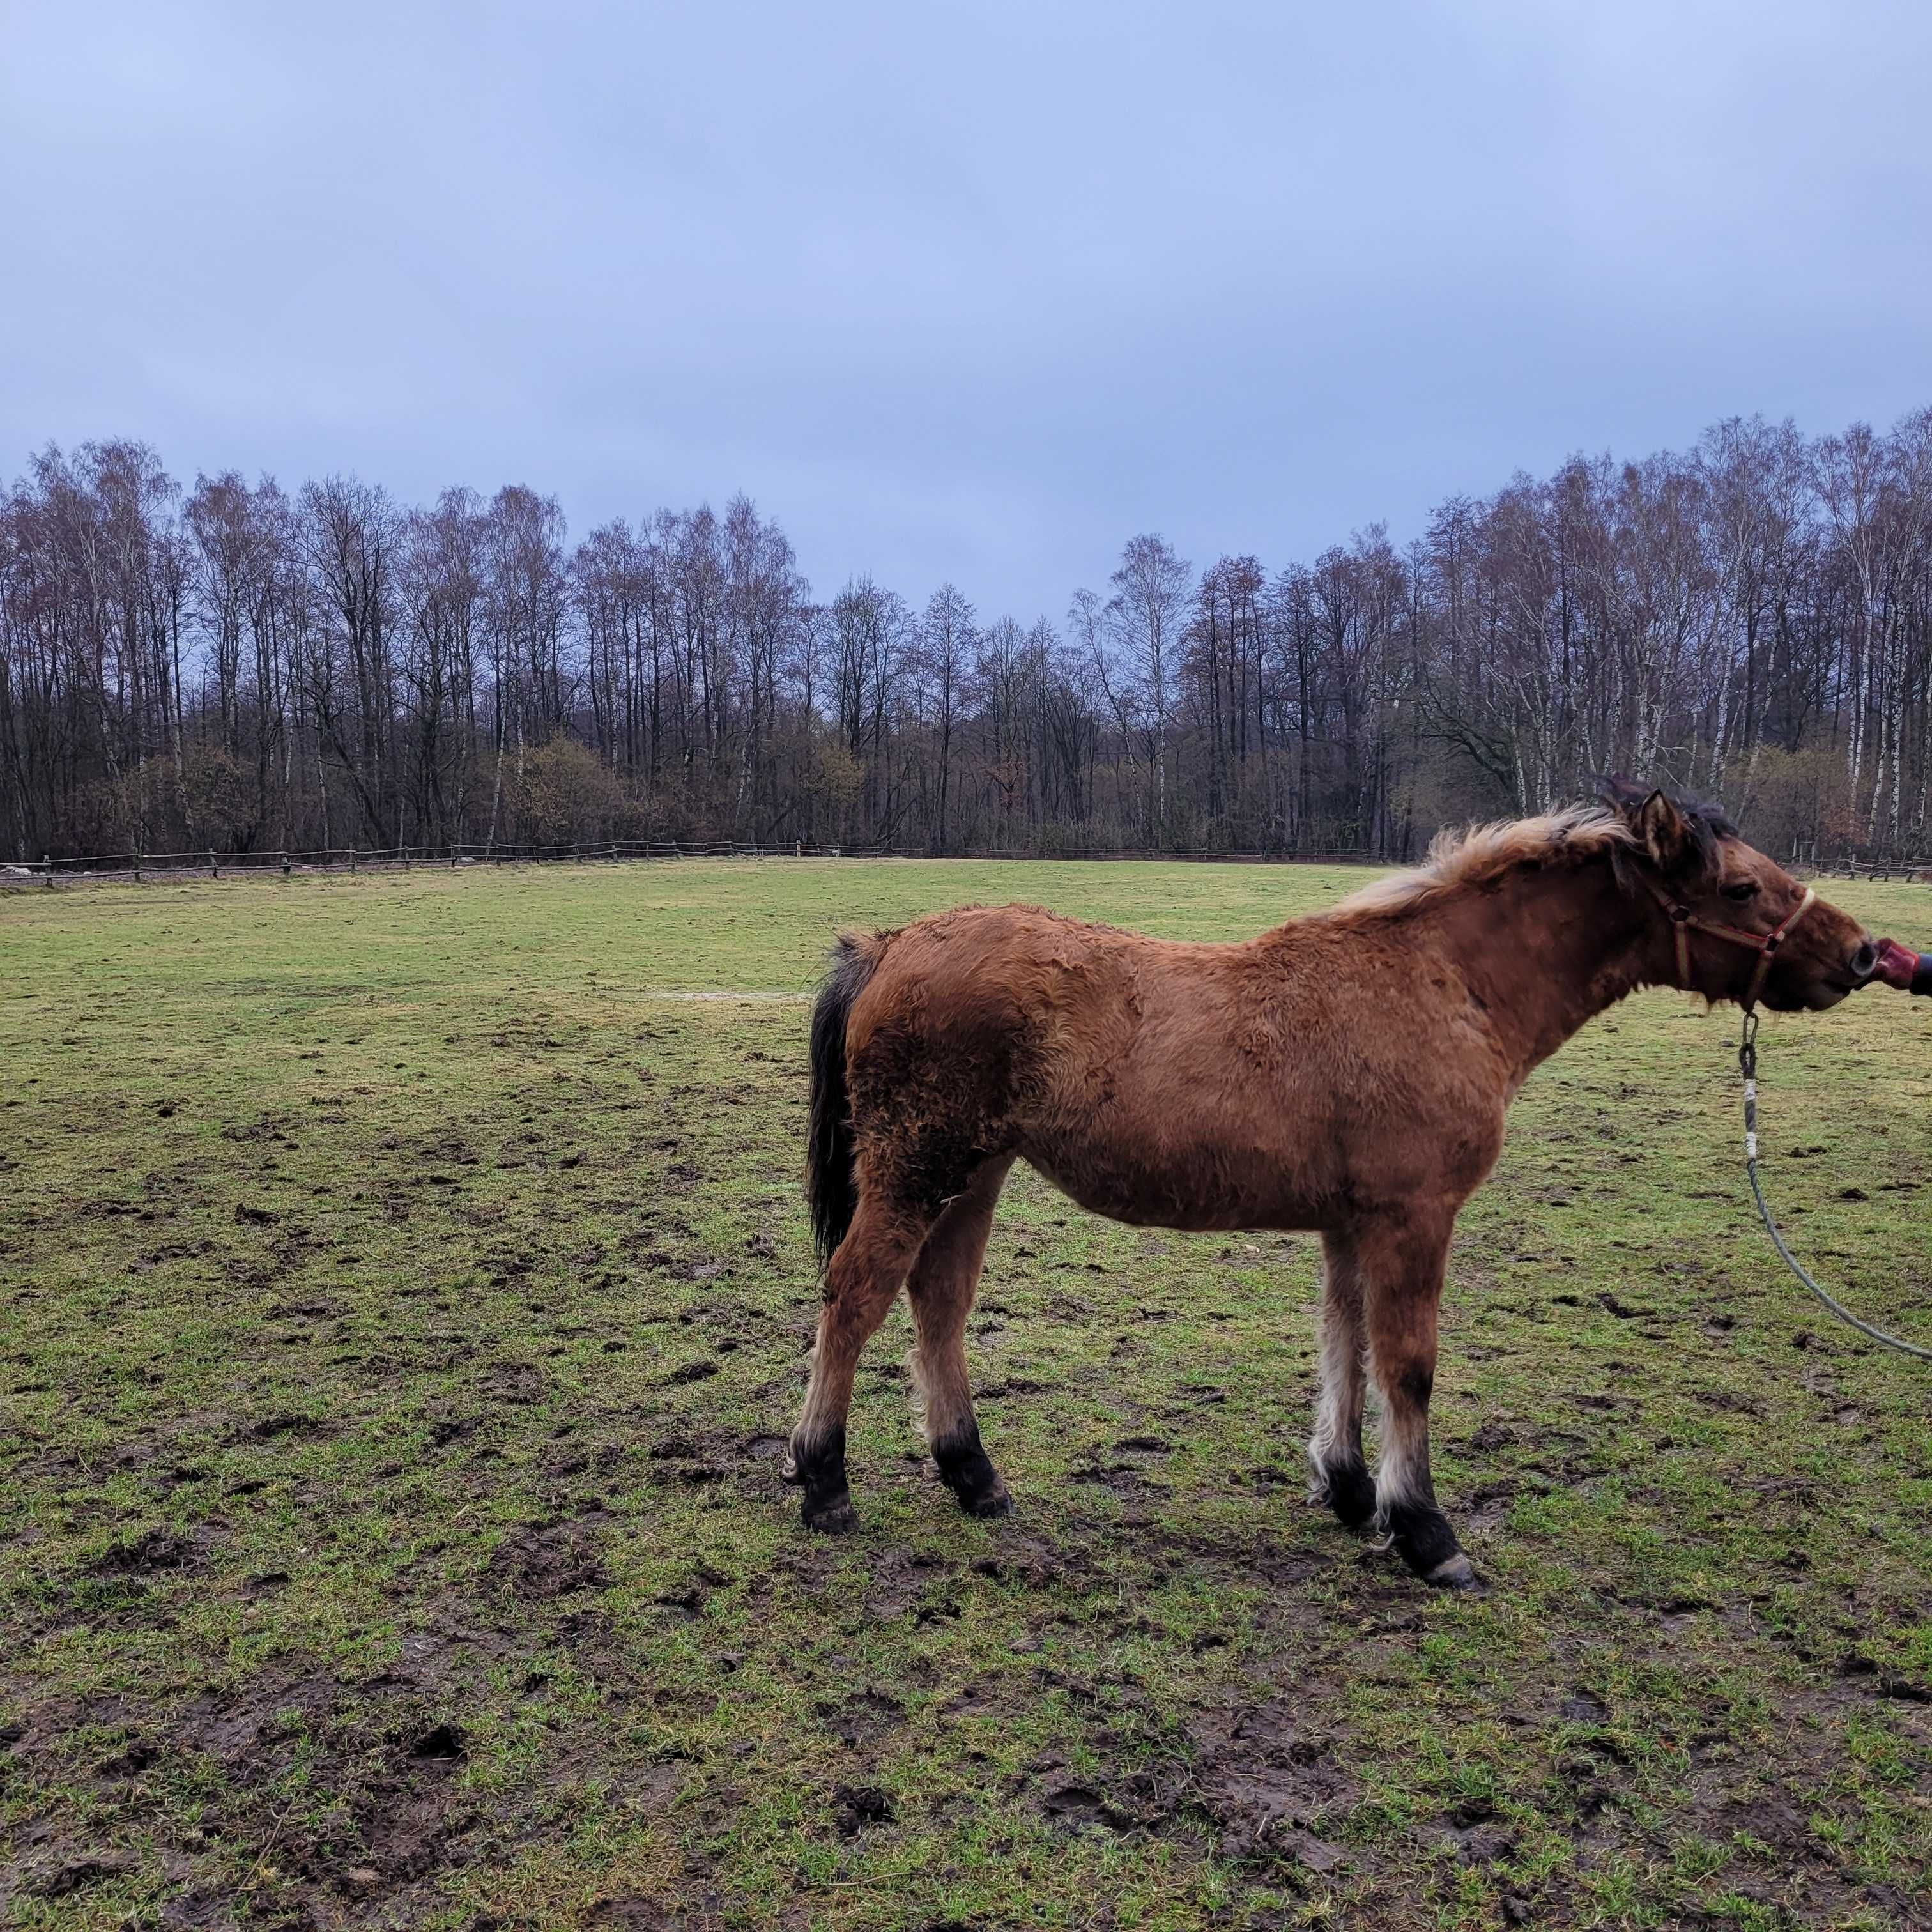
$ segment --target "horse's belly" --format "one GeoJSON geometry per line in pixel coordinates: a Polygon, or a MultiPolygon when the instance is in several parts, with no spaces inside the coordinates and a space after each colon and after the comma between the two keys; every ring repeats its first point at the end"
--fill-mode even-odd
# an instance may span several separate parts
{"type": "Polygon", "coordinates": [[[1246,1228],[1319,1228],[1333,1219],[1334,1202],[1288,1180],[1283,1163],[1218,1151],[1204,1159],[1140,1160],[1116,1150],[1070,1150],[1049,1145],[1022,1148],[1022,1156],[1042,1176],[1087,1210],[1128,1224],[1194,1231],[1231,1230],[1246,1228]]]}

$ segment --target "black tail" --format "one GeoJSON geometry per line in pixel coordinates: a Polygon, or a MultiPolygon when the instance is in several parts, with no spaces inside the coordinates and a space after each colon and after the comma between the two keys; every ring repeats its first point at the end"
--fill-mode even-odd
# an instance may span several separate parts
{"type": "Polygon", "coordinates": [[[846,1234],[856,1208],[856,1186],[854,1168],[854,1140],[849,1112],[845,1067],[845,1033],[850,1010],[876,969],[884,935],[842,934],[832,950],[832,964],[814,1008],[811,1034],[809,1119],[806,1187],[820,1265],[828,1262],[846,1234]]]}

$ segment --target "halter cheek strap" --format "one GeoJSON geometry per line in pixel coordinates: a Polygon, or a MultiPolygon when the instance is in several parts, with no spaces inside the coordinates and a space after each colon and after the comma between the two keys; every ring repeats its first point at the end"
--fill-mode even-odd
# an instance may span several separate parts
{"type": "Polygon", "coordinates": [[[1647,879],[1644,883],[1670,917],[1675,936],[1676,982],[1681,990],[1694,991],[1690,982],[1689,933],[1694,929],[1757,952],[1760,956],[1743,1004],[1747,1012],[1754,1007],[1781,944],[1817,900],[1815,890],[1808,886],[1796,908],[1768,934],[1759,934],[1695,916],[1685,904],[1671,898],[1647,879]]]}

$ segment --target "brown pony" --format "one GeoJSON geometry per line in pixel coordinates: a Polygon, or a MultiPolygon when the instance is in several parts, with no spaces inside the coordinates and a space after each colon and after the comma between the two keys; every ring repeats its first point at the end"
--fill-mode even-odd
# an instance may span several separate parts
{"type": "Polygon", "coordinates": [[[1320,1396],[1311,1442],[1312,1494],[1353,1528],[1375,1521],[1414,1572],[1438,1586],[1468,1586],[1477,1580],[1432,1492],[1426,1432],[1446,1252],[1456,1215],[1498,1156],[1508,1105],[1531,1072],[1588,1021],[1639,986],[1654,984],[1783,1010],[1828,1008],[1870,979],[1876,955],[1869,935],[1742,840],[1720,811],[1611,780],[1606,802],[1438,839],[1424,865],[1244,943],[1166,942],[1022,906],[954,910],[892,932],[842,938],[813,1021],[808,1191],[825,1274],[815,1363],[790,1454],[808,1527],[842,1531],[854,1523],[844,1463],[845,1428],[858,1353],[905,1283],[913,1308],[927,1435],[941,1476],[970,1514],[1003,1516],[1011,1501],[981,1444],[971,1403],[962,1339],[1002,1181],[1018,1157],[1086,1208],[1127,1222],[1188,1229],[1318,1229],[1326,1256],[1320,1396]],[[1380,1455],[1372,1479],[1361,1448],[1366,1366],[1381,1395],[1380,1455]]]}

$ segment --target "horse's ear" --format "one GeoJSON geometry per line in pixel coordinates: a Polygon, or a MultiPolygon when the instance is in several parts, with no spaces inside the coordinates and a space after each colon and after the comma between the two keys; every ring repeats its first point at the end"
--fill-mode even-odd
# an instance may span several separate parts
{"type": "Polygon", "coordinates": [[[1645,788],[1619,774],[1609,773],[1598,775],[1593,782],[1600,800],[1620,812],[1634,825],[1636,814],[1648,796],[1645,788]]]}
{"type": "Polygon", "coordinates": [[[1694,827],[1677,804],[1660,790],[1653,790],[1644,798],[1634,814],[1633,825],[1651,860],[1666,877],[1691,875],[1702,869],[1705,855],[1694,827]]]}

